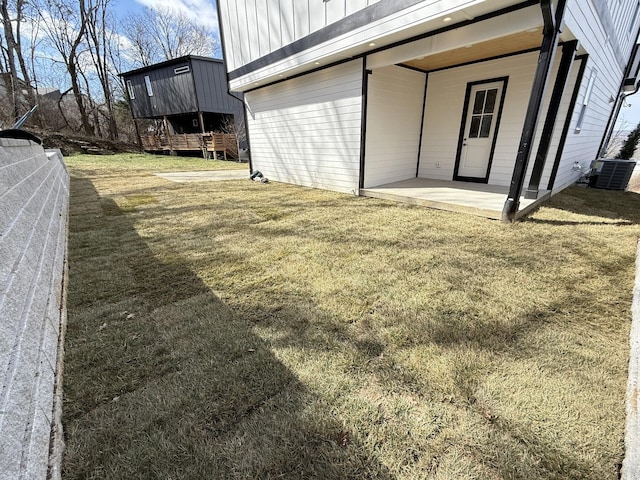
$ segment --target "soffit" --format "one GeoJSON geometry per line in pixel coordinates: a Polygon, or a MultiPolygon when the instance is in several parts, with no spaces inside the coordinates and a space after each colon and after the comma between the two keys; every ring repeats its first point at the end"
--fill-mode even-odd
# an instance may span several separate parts
{"type": "Polygon", "coordinates": [[[526,50],[540,47],[542,40],[542,27],[533,30],[522,32],[491,40],[465,46],[444,52],[438,53],[404,62],[401,64],[426,71],[434,70],[476,61],[488,58],[496,57],[526,50]]]}

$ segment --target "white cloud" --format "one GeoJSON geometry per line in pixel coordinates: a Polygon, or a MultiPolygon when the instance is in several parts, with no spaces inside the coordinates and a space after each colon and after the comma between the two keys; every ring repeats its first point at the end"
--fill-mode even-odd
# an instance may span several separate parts
{"type": "Polygon", "coordinates": [[[195,23],[213,32],[218,32],[218,24],[217,11],[211,0],[135,0],[139,3],[153,10],[165,10],[183,13],[184,15],[195,23]]]}

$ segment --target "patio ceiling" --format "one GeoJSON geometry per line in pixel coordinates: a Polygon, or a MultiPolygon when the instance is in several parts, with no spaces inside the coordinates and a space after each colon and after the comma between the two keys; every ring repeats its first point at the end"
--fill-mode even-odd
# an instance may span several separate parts
{"type": "Polygon", "coordinates": [[[542,27],[491,40],[463,46],[463,47],[410,60],[401,64],[427,71],[433,70],[499,56],[535,48],[540,47],[542,40],[542,27]]]}

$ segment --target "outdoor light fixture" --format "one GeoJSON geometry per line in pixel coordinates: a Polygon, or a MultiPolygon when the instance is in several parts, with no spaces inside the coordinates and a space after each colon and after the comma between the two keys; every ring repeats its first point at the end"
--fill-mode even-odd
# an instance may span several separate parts
{"type": "Polygon", "coordinates": [[[444,22],[446,23],[451,21],[452,19],[452,17],[446,17],[443,19],[443,23],[444,22]]]}

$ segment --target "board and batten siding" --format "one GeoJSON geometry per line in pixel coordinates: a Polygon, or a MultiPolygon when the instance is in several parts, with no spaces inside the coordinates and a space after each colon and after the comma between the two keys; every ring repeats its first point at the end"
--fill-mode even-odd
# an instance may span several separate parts
{"type": "MultiPolygon", "coordinates": [[[[614,32],[616,32],[619,43],[625,48],[625,44],[629,44],[632,49],[634,36],[634,30],[638,25],[640,11],[640,2],[637,0],[628,0],[623,2],[610,0],[608,4],[614,32]]],[[[630,50],[623,50],[622,53],[627,56],[631,53],[630,50]]]]}
{"type": "Polygon", "coordinates": [[[125,81],[130,81],[136,98],[131,99],[131,105],[134,118],[149,118],[197,111],[197,100],[191,68],[189,62],[166,65],[159,68],[125,76],[125,81]],[[145,83],[146,75],[150,79],[153,95],[149,96],[145,83]],[[189,67],[188,72],[176,74],[174,70],[182,67],[189,67]]]}
{"type": "Polygon", "coordinates": [[[356,194],[358,190],[362,107],[362,60],[356,60],[246,93],[245,100],[253,170],[258,170],[271,180],[356,194]]]}
{"type": "Polygon", "coordinates": [[[203,61],[196,59],[192,59],[191,65],[193,78],[196,88],[197,104],[198,111],[242,115],[243,109],[243,105],[242,101],[230,95],[227,90],[227,83],[225,65],[220,61],[203,61]]]}
{"type": "Polygon", "coordinates": [[[228,68],[230,89],[234,91],[246,91],[252,89],[254,85],[276,81],[280,75],[287,76],[314,69],[317,63],[328,64],[364,54],[374,45],[391,43],[440,28],[442,24],[440,18],[464,8],[466,18],[482,15],[498,8],[514,4],[518,0],[499,0],[470,2],[466,0],[430,0],[366,1],[359,0],[351,4],[351,0],[333,0],[325,2],[321,0],[295,1],[275,0],[239,3],[228,0],[219,0],[221,25],[225,40],[224,45],[228,68]],[[308,19],[309,33],[305,35],[307,25],[303,19],[308,19]],[[257,8],[261,10],[255,15],[250,11],[257,8]],[[274,7],[279,7],[275,12],[276,18],[272,18],[274,7]],[[269,31],[265,31],[264,23],[268,24],[269,31]],[[265,35],[271,39],[265,43],[265,35]],[[296,24],[305,25],[296,29],[296,24]],[[314,9],[321,9],[317,15],[314,9]],[[298,16],[298,8],[303,13],[298,16]]]}
{"type": "Polygon", "coordinates": [[[389,66],[373,70],[368,79],[368,92],[365,171],[364,188],[367,188],[415,177],[419,147],[422,110],[426,74],[396,66],[389,66]]]}
{"type": "Polygon", "coordinates": [[[381,0],[333,0],[329,1],[315,0],[252,0],[245,2],[221,1],[221,21],[226,36],[225,55],[230,71],[240,67],[342,19],[381,0]]]}

